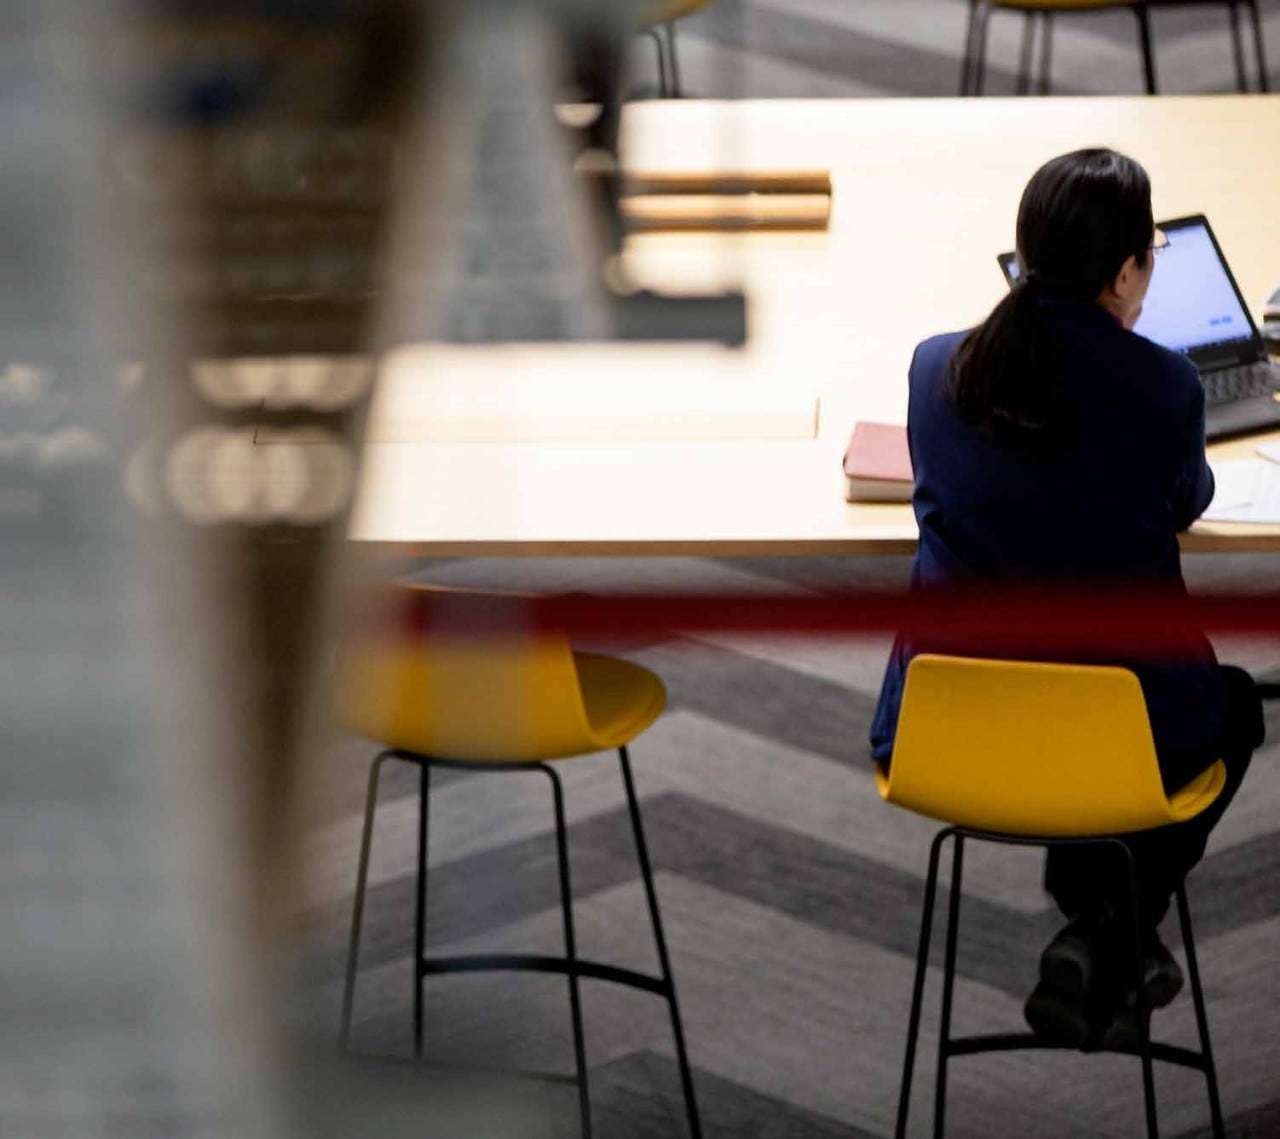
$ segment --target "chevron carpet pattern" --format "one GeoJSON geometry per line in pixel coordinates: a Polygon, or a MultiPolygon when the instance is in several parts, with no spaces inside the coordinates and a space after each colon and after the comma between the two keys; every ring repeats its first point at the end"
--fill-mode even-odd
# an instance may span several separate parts
{"type": "MultiPolygon", "coordinates": [[[[883,643],[716,637],[610,646],[661,673],[671,693],[667,712],[632,751],[708,1136],[862,1137],[891,1135],[931,823],[880,804],[864,742],[887,646],[883,643]]],[[[1235,1135],[1280,1136],[1280,743],[1259,752],[1243,793],[1222,824],[1190,888],[1226,1107],[1235,1135]]],[[[561,951],[550,802],[544,781],[519,775],[439,775],[432,798],[428,938],[431,953],[561,951]]],[[[1142,1121],[1138,1064],[1122,1058],[1047,1054],[963,1059],[952,1063],[949,1134],[958,1137],[1125,1137],[1139,1133],[1142,1121]]],[[[1038,952],[1057,926],[1033,852],[977,846],[968,857],[955,1022],[958,1032],[1020,1030],[1022,1001],[1033,984],[1038,952]]],[[[422,565],[413,576],[436,583],[601,593],[628,588],[722,588],[773,596],[906,579],[906,560],[833,559],[460,561],[422,565]]],[[[657,968],[615,760],[605,754],[563,763],[580,952],[644,971],[657,968]]],[[[362,1053],[405,1056],[410,1049],[416,772],[390,771],[384,782],[372,867],[354,1038],[362,1053]]],[[[573,1070],[564,979],[523,975],[478,975],[428,980],[428,1059],[567,1073],[573,1070]]],[[[586,982],[587,1035],[599,1134],[632,1138],[681,1135],[683,1115],[668,1023],[662,1002],[608,985],[586,982]]],[[[311,864],[322,996],[316,1015],[334,1026],[370,745],[347,740],[328,757],[329,819],[314,835],[311,864]]],[[[1164,1135],[1200,1136],[1208,1120],[1200,1078],[1173,1069],[1157,1074],[1164,1135]]],[[[1276,578],[1278,559],[1188,559],[1193,583],[1217,589],[1276,578]]],[[[574,1089],[542,1085],[525,1106],[531,1134],[576,1134],[574,1089]]],[[[935,1002],[926,1000],[915,1134],[929,1118],[935,1002]]],[[[1280,645],[1235,642],[1219,652],[1264,676],[1280,672],[1280,645]]],[[[1156,1018],[1162,1036],[1193,1045],[1193,1009],[1184,997],[1156,1018]]]]}

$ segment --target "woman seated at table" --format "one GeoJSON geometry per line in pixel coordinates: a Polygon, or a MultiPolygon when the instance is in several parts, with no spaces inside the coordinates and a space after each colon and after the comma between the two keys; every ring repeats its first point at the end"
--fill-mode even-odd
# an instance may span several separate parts
{"type": "MultiPolygon", "coordinates": [[[[1164,237],[1154,229],[1149,178],[1137,162],[1109,150],[1092,148],[1057,157],[1037,171],[1023,193],[1016,226],[1022,279],[977,328],[932,338],[918,346],[910,367],[908,431],[915,473],[914,506],[920,533],[912,589],[980,582],[1116,585],[1125,581],[1185,597],[1177,536],[1207,507],[1214,489],[1204,450],[1204,395],[1196,370],[1188,360],[1133,333],[1164,237]]],[[[1181,972],[1156,932],[1175,888],[1204,853],[1207,836],[1239,787],[1253,750],[1264,738],[1260,702],[1247,673],[1218,665],[1208,641],[1198,636],[1174,659],[1127,661],[1143,687],[1165,787],[1171,793],[1220,757],[1229,771],[1226,787],[1213,806],[1192,821],[1130,837],[1138,872],[1147,997],[1151,1008],[1169,1004],[1182,985],[1181,972]]],[[[1121,937],[1129,916],[1118,852],[1098,847],[1051,848],[1046,861],[1045,884],[1069,922],[1041,955],[1041,980],[1024,1010],[1032,1029],[1063,1044],[1105,1043],[1132,1025],[1135,995],[1127,986],[1121,937]]],[[[871,732],[873,756],[885,765],[890,759],[907,663],[916,651],[966,651],[940,638],[894,645],[871,732]]]]}

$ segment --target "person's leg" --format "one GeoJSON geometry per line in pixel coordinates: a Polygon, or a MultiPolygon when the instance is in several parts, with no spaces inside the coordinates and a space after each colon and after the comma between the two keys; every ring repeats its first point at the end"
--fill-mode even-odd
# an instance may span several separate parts
{"type": "Polygon", "coordinates": [[[1054,899],[1064,917],[1070,920],[1088,918],[1114,908],[1120,899],[1113,887],[1124,871],[1123,861],[1118,850],[1100,845],[1050,847],[1046,853],[1044,875],[1044,888],[1054,899]]]}
{"type": "Polygon", "coordinates": [[[1128,836],[1127,842],[1134,854],[1138,872],[1141,908],[1144,928],[1154,930],[1166,913],[1174,890],[1203,857],[1209,835],[1223,815],[1239,790],[1255,749],[1262,743],[1265,733],[1261,702],[1251,677],[1242,669],[1226,665],[1221,670],[1227,693],[1227,711],[1217,751],[1227,770],[1226,784],[1218,797],[1204,812],[1186,822],[1128,836]]]}
{"type": "MultiPolygon", "coordinates": [[[[1068,846],[1050,848],[1046,855],[1045,886],[1069,921],[1041,955],[1041,981],[1026,1007],[1027,1018],[1037,1032],[1061,1037],[1063,1043],[1078,1043],[1083,1019],[1104,1038],[1118,1007],[1123,1015],[1131,994],[1131,965],[1123,967],[1131,952],[1115,933],[1128,929],[1127,868],[1120,852],[1111,846],[1068,846]]],[[[1144,974],[1149,1008],[1169,1003],[1182,986],[1181,971],[1156,934],[1175,888],[1203,856],[1208,836],[1238,791],[1251,758],[1264,735],[1260,701],[1248,674],[1236,668],[1223,668],[1228,708],[1217,752],[1228,770],[1224,789],[1207,811],[1185,823],[1125,836],[1137,868],[1141,927],[1145,932],[1144,974]]]]}

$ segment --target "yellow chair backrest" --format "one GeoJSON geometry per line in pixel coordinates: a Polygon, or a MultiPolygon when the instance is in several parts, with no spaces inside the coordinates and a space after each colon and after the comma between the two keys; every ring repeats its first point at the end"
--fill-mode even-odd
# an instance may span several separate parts
{"type": "Polygon", "coordinates": [[[533,629],[528,622],[526,599],[519,595],[422,587],[397,589],[388,611],[379,613],[375,629],[340,653],[337,680],[338,715],[350,730],[391,747],[440,758],[518,762],[563,757],[589,750],[590,731],[572,651],[564,634],[533,629]]]}
{"type": "Polygon", "coordinates": [[[1220,760],[1170,798],[1164,792],[1142,690],[1133,672],[1119,667],[1051,664],[921,655],[910,662],[889,773],[879,773],[880,793],[890,802],[950,823],[1004,833],[1047,836],[1091,836],[1143,830],[1195,816],[1217,798],[1226,776],[1220,760]]]}

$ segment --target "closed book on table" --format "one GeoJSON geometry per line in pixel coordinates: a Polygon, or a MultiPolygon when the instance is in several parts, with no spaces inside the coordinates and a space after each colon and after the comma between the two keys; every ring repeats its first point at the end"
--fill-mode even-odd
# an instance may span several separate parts
{"type": "Polygon", "coordinates": [[[855,426],[844,455],[843,466],[847,481],[846,500],[854,502],[910,502],[913,488],[913,473],[905,426],[859,421],[855,426]]]}

